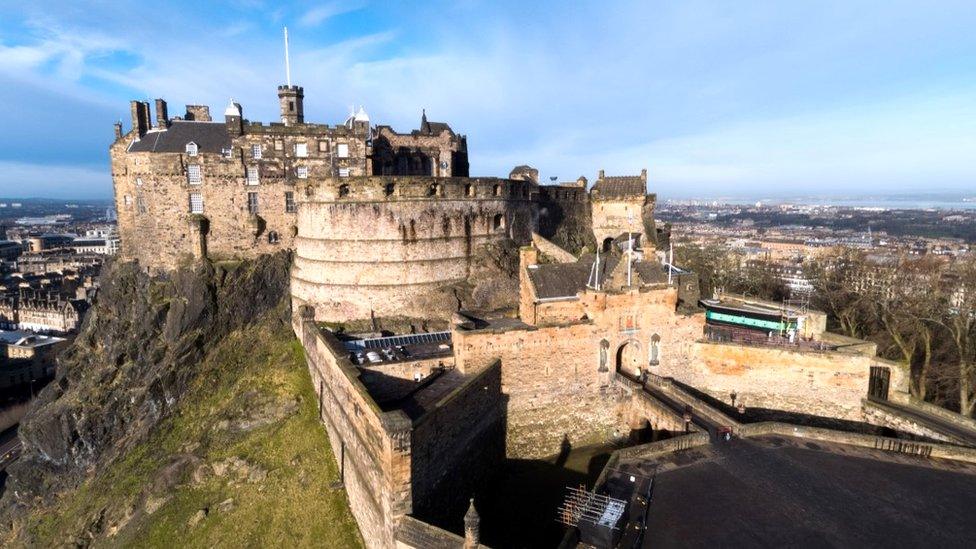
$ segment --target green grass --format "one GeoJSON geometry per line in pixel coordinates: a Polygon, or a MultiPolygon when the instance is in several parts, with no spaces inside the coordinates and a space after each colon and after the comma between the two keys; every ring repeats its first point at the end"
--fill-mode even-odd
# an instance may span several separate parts
{"type": "Polygon", "coordinates": [[[317,417],[317,404],[301,347],[286,325],[270,320],[226,336],[208,355],[174,415],[158,426],[147,440],[97,474],[69,496],[62,498],[54,507],[34,512],[27,526],[31,545],[48,546],[58,544],[89,530],[97,531],[94,546],[161,547],[362,547],[362,541],[343,492],[329,487],[339,476],[324,429],[317,417]],[[211,473],[193,478],[194,471],[231,458],[243,459],[253,468],[266,471],[266,477],[254,482],[211,473]],[[272,408],[297,402],[297,410],[287,415],[269,414],[278,419],[249,431],[228,427],[257,409],[272,408]],[[149,512],[145,500],[165,498],[165,503],[149,512]],[[190,519],[202,509],[209,509],[207,516],[191,527],[190,519]],[[218,504],[232,497],[234,506],[227,511],[218,510],[218,504]],[[104,516],[101,527],[92,527],[100,513],[104,516]],[[176,467],[181,460],[191,462],[190,466],[176,467]]]}

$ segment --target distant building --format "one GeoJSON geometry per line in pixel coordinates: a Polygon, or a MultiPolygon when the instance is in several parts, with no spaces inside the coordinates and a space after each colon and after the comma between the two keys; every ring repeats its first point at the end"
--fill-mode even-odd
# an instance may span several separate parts
{"type": "Polygon", "coordinates": [[[54,375],[56,367],[56,356],[67,344],[67,340],[60,337],[34,334],[26,331],[6,331],[0,330],[0,345],[3,349],[3,356],[7,359],[0,364],[0,389],[34,382],[54,375]]]}

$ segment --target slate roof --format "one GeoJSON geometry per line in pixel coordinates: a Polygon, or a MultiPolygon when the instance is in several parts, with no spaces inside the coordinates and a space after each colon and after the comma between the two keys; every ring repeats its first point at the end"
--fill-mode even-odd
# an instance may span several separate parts
{"type": "Polygon", "coordinates": [[[593,197],[602,198],[611,198],[642,197],[646,195],[646,182],[639,176],[608,176],[599,179],[593,187],[592,191],[597,192],[593,197]]]}
{"type": "MultiPolygon", "coordinates": [[[[541,264],[528,270],[529,277],[535,289],[537,299],[573,297],[584,290],[588,284],[595,258],[594,254],[586,254],[574,263],[541,264]]],[[[640,284],[651,284],[667,282],[666,268],[658,261],[653,259],[633,263],[633,268],[640,284]]],[[[622,254],[600,255],[600,275],[601,285],[607,280],[623,259],[622,254]]]]}
{"type": "Polygon", "coordinates": [[[197,143],[199,153],[221,153],[223,148],[231,148],[231,138],[227,131],[227,126],[222,122],[207,122],[174,120],[167,129],[148,132],[139,140],[132,143],[129,148],[129,152],[184,153],[187,143],[192,142],[197,143]]]}

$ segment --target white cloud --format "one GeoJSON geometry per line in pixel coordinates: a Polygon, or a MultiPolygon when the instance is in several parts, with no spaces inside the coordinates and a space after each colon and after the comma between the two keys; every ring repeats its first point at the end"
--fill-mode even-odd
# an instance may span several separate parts
{"type": "Polygon", "coordinates": [[[314,27],[335,16],[361,9],[365,6],[365,2],[350,0],[344,1],[334,1],[319,5],[307,11],[300,17],[299,21],[302,26],[310,27],[314,27]]]}

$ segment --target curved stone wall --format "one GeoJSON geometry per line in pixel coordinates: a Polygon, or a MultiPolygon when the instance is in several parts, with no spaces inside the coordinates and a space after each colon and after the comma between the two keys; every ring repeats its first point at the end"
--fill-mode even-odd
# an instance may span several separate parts
{"type": "Polygon", "coordinates": [[[317,320],[338,321],[367,318],[372,315],[427,317],[450,314],[458,305],[438,290],[471,278],[474,267],[473,257],[482,246],[510,238],[521,244],[530,241],[534,222],[534,201],[539,188],[530,182],[488,178],[373,177],[351,177],[309,182],[296,188],[297,230],[292,278],[292,295],[295,303],[314,306],[317,320]]]}

